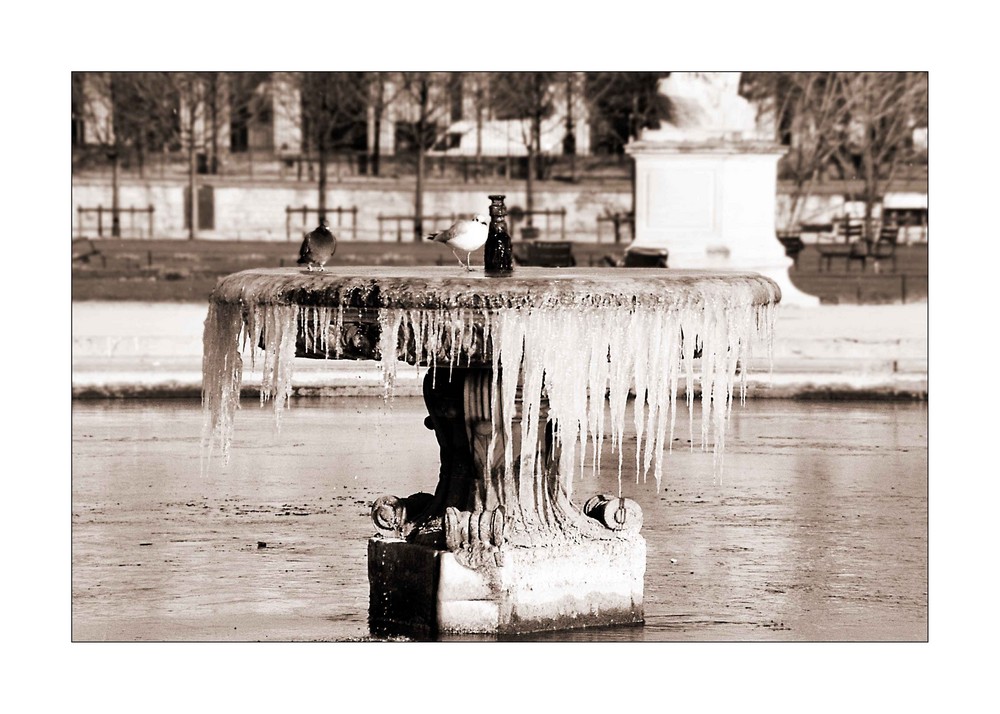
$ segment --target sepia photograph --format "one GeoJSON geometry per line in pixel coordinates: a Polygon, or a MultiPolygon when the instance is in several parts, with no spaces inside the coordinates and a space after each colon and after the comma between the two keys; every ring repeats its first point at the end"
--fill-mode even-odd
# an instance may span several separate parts
{"type": "Polygon", "coordinates": [[[927,641],[927,513],[928,77],[926,72],[201,72],[73,72],[73,170],[73,641],[356,641],[369,639],[567,641],[927,641]]]}

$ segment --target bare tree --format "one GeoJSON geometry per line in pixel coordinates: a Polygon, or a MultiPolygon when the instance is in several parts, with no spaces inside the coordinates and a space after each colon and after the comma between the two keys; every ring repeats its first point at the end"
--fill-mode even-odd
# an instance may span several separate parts
{"type": "Polygon", "coordinates": [[[574,119],[574,104],[578,91],[577,87],[578,81],[576,72],[565,72],[565,90],[566,110],[565,115],[566,131],[563,143],[563,153],[570,157],[570,175],[573,182],[577,182],[577,165],[576,156],[577,152],[576,143],[576,133],[574,119]]]}
{"type": "Polygon", "coordinates": [[[526,121],[521,136],[527,153],[526,190],[526,225],[532,227],[532,212],[534,208],[534,180],[544,179],[545,167],[541,160],[542,156],[541,138],[543,121],[554,113],[558,74],[553,72],[498,73],[493,84],[494,109],[498,118],[526,121]]]}
{"type": "Polygon", "coordinates": [[[914,127],[927,125],[927,74],[920,72],[853,72],[842,74],[842,99],[849,113],[836,154],[840,164],[849,176],[852,170],[861,179],[862,188],[857,198],[864,202],[865,211],[864,215],[866,236],[870,241],[873,236],[874,207],[882,201],[885,191],[895,178],[899,168],[912,154],[912,138],[914,127]]]}
{"type": "Polygon", "coordinates": [[[469,87],[472,91],[476,130],[475,171],[476,176],[480,176],[482,172],[483,142],[483,136],[484,124],[489,113],[489,106],[491,75],[486,72],[468,72],[465,76],[469,87]]]}
{"type": "Polygon", "coordinates": [[[789,205],[782,218],[782,228],[787,231],[795,230],[800,224],[804,208],[823,172],[840,147],[840,134],[849,114],[849,103],[844,100],[844,79],[840,73],[828,72],[769,72],[765,73],[745,73],[741,79],[741,91],[747,97],[758,102],[763,110],[771,112],[774,118],[776,139],[790,147],[781,164],[781,175],[791,181],[792,189],[789,195],[789,205]]]}
{"type": "Polygon", "coordinates": [[[392,82],[390,74],[383,72],[371,72],[369,78],[371,115],[373,119],[373,131],[370,163],[372,175],[379,176],[381,169],[381,138],[383,122],[390,107],[402,90],[400,86],[392,82]]]}
{"type": "Polygon", "coordinates": [[[135,155],[141,168],[146,151],[155,148],[161,148],[170,141],[175,129],[174,96],[163,90],[162,74],[141,72],[104,72],[100,73],[77,73],[72,84],[75,117],[85,128],[84,140],[99,147],[111,166],[111,187],[112,237],[121,237],[120,206],[120,187],[122,162],[135,155]]]}
{"type": "MultiPolygon", "coordinates": [[[[409,148],[416,154],[416,170],[414,204],[414,238],[418,242],[424,238],[423,215],[424,182],[426,177],[426,154],[446,132],[450,123],[450,103],[446,101],[449,84],[449,75],[445,73],[423,72],[403,72],[401,76],[402,98],[411,109],[414,120],[406,124],[409,148]]],[[[397,129],[405,125],[397,121],[397,129]]]]}
{"type": "MultiPolygon", "coordinates": [[[[662,72],[592,72],[585,75],[584,97],[592,125],[591,149],[611,154],[623,154],[625,146],[633,139],[637,139],[642,129],[658,127],[660,120],[668,116],[669,109],[668,102],[658,91],[658,81],[669,73],[662,72]]],[[[629,161],[632,190],[632,214],[635,215],[635,161],[629,161]]]]}
{"type": "Polygon", "coordinates": [[[219,99],[223,105],[222,120],[217,124],[213,122],[212,97],[210,92],[208,99],[209,132],[213,140],[221,133],[224,122],[228,121],[228,132],[229,154],[246,154],[248,173],[253,176],[255,151],[262,149],[273,150],[275,114],[280,110],[298,118],[300,110],[297,99],[293,104],[285,93],[275,88],[280,84],[282,91],[287,85],[284,72],[225,72],[220,76],[222,92],[219,99]],[[279,98],[284,106],[276,107],[275,103],[279,98]],[[263,129],[267,134],[258,133],[263,129]]]}
{"type": "Polygon", "coordinates": [[[666,118],[668,109],[666,99],[658,91],[658,81],[669,73],[663,72],[590,72],[585,74],[584,96],[591,122],[594,127],[592,143],[600,151],[613,154],[621,154],[630,140],[637,138],[642,128],[657,127],[661,119],[666,118]]]}
{"type": "Polygon", "coordinates": [[[180,138],[182,146],[188,158],[188,187],[189,199],[187,203],[189,207],[188,216],[188,237],[192,240],[196,239],[199,222],[198,211],[198,153],[205,139],[204,132],[199,131],[199,125],[203,120],[206,94],[204,78],[194,71],[169,74],[169,81],[181,98],[180,116],[180,138]]]}
{"type": "Polygon", "coordinates": [[[326,216],[326,198],[328,182],[328,161],[339,151],[366,146],[367,114],[369,95],[369,77],[364,73],[330,72],[304,72],[297,77],[300,95],[303,145],[307,152],[316,151],[318,162],[318,217],[321,222],[326,216]]]}
{"type": "Polygon", "coordinates": [[[220,158],[220,141],[221,127],[224,114],[223,110],[224,92],[223,88],[226,83],[225,72],[204,72],[205,84],[204,98],[205,106],[205,123],[208,136],[206,163],[206,171],[211,174],[218,174],[220,158]]]}

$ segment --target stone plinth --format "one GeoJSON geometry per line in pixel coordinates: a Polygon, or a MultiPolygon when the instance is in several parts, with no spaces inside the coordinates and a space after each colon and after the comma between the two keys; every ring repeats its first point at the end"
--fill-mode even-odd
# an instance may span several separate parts
{"type": "Polygon", "coordinates": [[[721,136],[694,141],[659,137],[632,143],[627,149],[636,162],[636,204],[634,248],[667,249],[669,268],[685,269],[753,271],[773,279],[780,287],[784,304],[818,305],[818,299],[800,292],[788,279],[788,270],[792,263],[776,236],[775,216],[776,194],[776,165],[784,150],[772,143],[721,136]]]}
{"type": "Polygon", "coordinates": [[[374,537],[369,541],[370,621],[372,631],[379,634],[430,637],[448,633],[519,633],[593,626],[636,624],[643,621],[642,596],[646,549],[645,540],[636,533],[616,539],[550,547],[502,547],[493,561],[469,568],[453,552],[391,538],[374,537]]]}

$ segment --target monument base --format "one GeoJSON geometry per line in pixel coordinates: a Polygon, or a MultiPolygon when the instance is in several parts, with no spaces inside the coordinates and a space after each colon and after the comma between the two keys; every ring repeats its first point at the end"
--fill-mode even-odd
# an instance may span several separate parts
{"type": "Polygon", "coordinates": [[[368,553],[370,592],[369,622],[372,633],[381,636],[406,636],[430,638],[449,633],[509,634],[599,626],[635,624],[643,622],[643,583],[646,555],[646,542],[638,533],[609,539],[531,547],[504,546],[474,568],[461,563],[460,554],[394,538],[374,537],[369,540],[368,553]]]}
{"type": "Polygon", "coordinates": [[[635,239],[629,250],[666,250],[668,267],[674,269],[747,271],[759,273],[776,281],[781,289],[783,305],[813,306],[820,304],[818,298],[799,291],[790,280],[789,270],[793,262],[786,254],[775,229],[777,162],[785,150],[771,142],[744,140],[720,135],[714,138],[682,138],[670,132],[644,132],[644,138],[629,145],[626,150],[636,161],[635,239]]]}

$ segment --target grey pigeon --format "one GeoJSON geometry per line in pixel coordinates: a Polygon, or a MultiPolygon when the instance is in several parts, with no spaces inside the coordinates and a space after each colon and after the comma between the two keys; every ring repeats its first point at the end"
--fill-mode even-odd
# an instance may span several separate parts
{"type": "Polygon", "coordinates": [[[324,218],[315,230],[305,235],[304,239],[300,248],[300,256],[297,262],[301,265],[306,265],[311,272],[315,268],[321,271],[325,270],[325,265],[335,252],[337,240],[333,233],[327,227],[327,222],[324,218]]]}
{"type": "Polygon", "coordinates": [[[428,239],[447,244],[453,251],[460,264],[468,270],[472,270],[470,261],[471,253],[480,248],[485,244],[488,234],[489,218],[478,213],[472,220],[463,220],[457,222],[447,230],[426,236],[428,239]],[[464,263],[456,251],[460,250],[467,253],[467,259],[464,263]]]}

